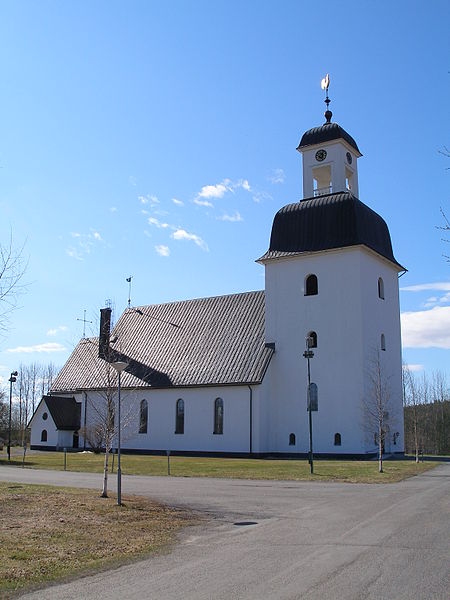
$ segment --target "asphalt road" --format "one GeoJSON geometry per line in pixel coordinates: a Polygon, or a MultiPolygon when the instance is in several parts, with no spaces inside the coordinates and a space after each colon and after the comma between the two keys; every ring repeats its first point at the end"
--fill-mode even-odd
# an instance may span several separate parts
{"type": "MultiPolygon", "coordinates": [[[[448,600],[450,596],[449,560],[450,534],[449,506],[450,464],[444,464],[425,474],[397,484],[355,484],[259,481],[128,476],[123,478],[123,493],[139,493],[173,505],[189,507],[206,514],[208,518],[201,526],[185,530],[171,553],[153,558],[23,596],[27,599],[96,599],[231,600],[236,599],[369,600],[448,600]]],[[[0,467],[0,480],[100,488],[101,475],[0,467]]]]}

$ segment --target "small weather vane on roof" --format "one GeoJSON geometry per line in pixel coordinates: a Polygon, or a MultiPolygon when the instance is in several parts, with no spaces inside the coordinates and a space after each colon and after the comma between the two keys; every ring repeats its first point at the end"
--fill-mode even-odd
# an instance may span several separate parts
{"type": "Polygon", "coordinates": [[[328,94],[328,90],[330,82],[330,78],[328,72],[325,77],[321,80],[321,87],[326,93],[326,97],[324,102],[326,103],[327,107],[327,109],[325,113],[326,123],[327,124],[331,122],[332,113],[329,109],[329,105],[330,101],[328,94]]]}

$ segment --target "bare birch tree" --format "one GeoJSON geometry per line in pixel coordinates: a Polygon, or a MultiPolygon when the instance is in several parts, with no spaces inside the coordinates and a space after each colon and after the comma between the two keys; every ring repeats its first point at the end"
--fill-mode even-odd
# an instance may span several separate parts
{"type": "Polygon", "coordinates": [[[0,333],[5,333],[7,329],[11,312],[17,307],[18,298],[24,291],[26,286],[23,282],[23,278],[27,267],[27,262],[24,257],[24,246],[17,248],[14,247],[12,234],[10,234],[9,242],[4,245],[0,243],[0,333]]]}
{"type": "Polygon", "coordinates": [[[405,364],[403,368],[404,388],[404,405],[411,408],[406,415],[405,424],[405,428],[408,434],[412,435],[414,446],[415,460],[417,464],[419,461],[419,454],[420,450],[419,439],[419,410],[418,408],[421,403],[421,395],[417,380],[405,364]]]}
{"type": "Polygon", "coordinates": [[[373,352],[373,356],[369,360],[366,372],[367,386],[367,395],[362,399],[363,409],[363,425],[366,432],[369,436],[373,436],[374,442],[377,448],[379,472],[383,473],[383,456],[385,448],[385,440],[390,431],[391,426],[394,420],[389,411],[391,400],[391,390],[390,377],[386,374],[379,350],[378,349],[373,352]]]}

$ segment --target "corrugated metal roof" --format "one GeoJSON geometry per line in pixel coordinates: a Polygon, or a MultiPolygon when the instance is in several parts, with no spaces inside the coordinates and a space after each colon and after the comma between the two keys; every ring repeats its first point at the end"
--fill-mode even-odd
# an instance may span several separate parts
{"type": "Polygon", "coordinates": [[[258,260],[263,260],[305,252],[312,252],[358,245],[364,245],[391,261],[403,270],[402,266],[394,258],[389,231],[385,221],[375,212],[360,201],[348,191],[305,200],[298,203],[288,205],[279,210],[275,216],[272,229],[269,251],[258,260]]]}
{"type": "Polygon", "coordinates": [[[76,402],[74,398],[51,396],[46,395],[42,397],[46,404],[58,430],[77,430],[80,428],[81,410],[81,404],[76,402]]]}
{"type": "MultiPolygon", "coordinates": [[[[273,349],[265,347],[265,296],[263,291],[253,292],[139,307],[125,310],[112,332],[111,339],[118,338],[111,345],[116,353],[115,359],[125,360],[129,365],[122,376],[123,387],[135,387],[150,386],[155,388],[256,383],[260,383],[273,353],[273,349]]],[[[98,355],[98,339],[83,339],[79,343],[54,382],[52,392],[67,390],[101,388],[116,380],[115,374],[98,355]]]]}
{"type": "Polygon", "coordinates": [[[341,126],[336,123],[327,123],[321,126],[313,128],[305,132],[302,137],[300,143],[297,148],[297,151],[304,147],[338,139],[343,139],[361,155],[358,147],[355,141],[341,126]]]}

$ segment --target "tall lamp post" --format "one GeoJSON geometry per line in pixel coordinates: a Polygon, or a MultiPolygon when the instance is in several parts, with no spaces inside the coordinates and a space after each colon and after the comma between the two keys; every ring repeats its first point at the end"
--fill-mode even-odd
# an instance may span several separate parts
{"type": "Polygon", "coordinates": [[[8,444],[7,448],[8,460],[10,463],[11,455],[11,435],[12,413],[12,386],[16,379],[18,374],[17,370],[11,373],[9,380],[10,384],[10,389],[9,412],[9,416],[8,439],[8,444]]]}
{"type": "Polygon", "coordinates": [[[121,374],[129,364],[123,361],[116,361],[111,364],[118,374],[118,440],[117,453],[118,459],[117,482],[117,503],[120,507],[121,503],[121,374]]]}
{"type": "Polygon", "coordinates": [[[309,336],[306,339],[306,349],[303,355],[307,360],[307,378],[308,382],[307,393],[307,406],[309,417],[309,453],[310,473],[313,474],[313,455],[312,432],[312,408],[311,388],[310,365],[310,359],[314,358],[314,354],[311,349],[313,346],[313,338],[309,336]]]}

